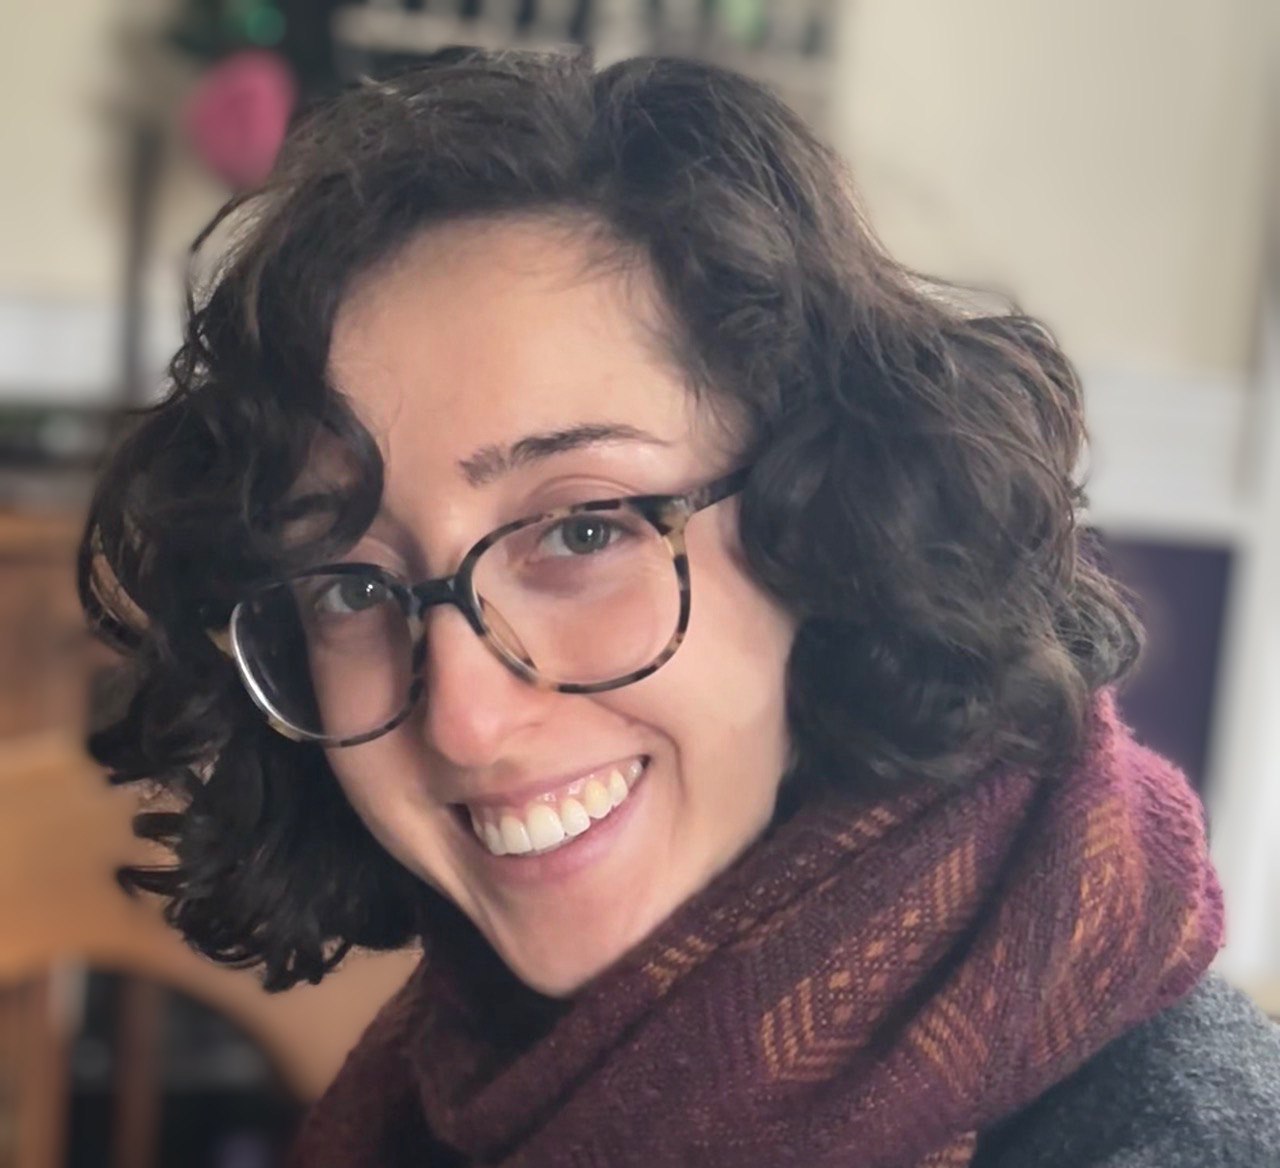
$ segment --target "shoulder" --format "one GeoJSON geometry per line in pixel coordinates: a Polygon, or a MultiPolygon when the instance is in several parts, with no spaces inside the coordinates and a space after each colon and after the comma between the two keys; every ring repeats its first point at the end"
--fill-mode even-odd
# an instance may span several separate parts
{"type": "Polygon", "coordinates": [[[984,1135],[972,1168],[1280,1168],[1280,1028],[1267,1020],[1245,995],[1211,974],[1186,999],[1113,1042],[1077,1073],[1042,1096],[1033,1105],[984,1135]]]}

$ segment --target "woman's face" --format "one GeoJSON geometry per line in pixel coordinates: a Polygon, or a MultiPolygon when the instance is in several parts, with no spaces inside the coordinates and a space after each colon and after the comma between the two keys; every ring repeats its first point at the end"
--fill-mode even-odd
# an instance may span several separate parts
{"type": "MultiPolygon", "coordinates": [[[[404,724],[373,743],[329,750],[328,759],[354,808],[389,853],[463,910],[522,981],[549,995],[568,995],[620,957],[743,852],[768,824],[788,754],[783,688],[793,622],[747,575],[737,540],[734,498],[694,515],[686,529],[693,602],[687,635],[675,657],[647,679],[590,696],[539,690],[507,670],[452,607],[433,608],[428,616],[424,699],[404,724]]],[[[410,581],[451,574],[473,542],[500,525],[556,506],[632,494],[683,493],[734,469],[731,443],[659,350],[648,276],[595,262],[592,248],[563,226],[531,220],[436,227],[355,288],[337,316],[331,353],[332,376],[380,443],[386,464],[382,513],[347,558],[383,565],[410,581]],[[524,457],[505,456],[522,439],[591,427],[591,440],[524,446],[524,457]]]]}

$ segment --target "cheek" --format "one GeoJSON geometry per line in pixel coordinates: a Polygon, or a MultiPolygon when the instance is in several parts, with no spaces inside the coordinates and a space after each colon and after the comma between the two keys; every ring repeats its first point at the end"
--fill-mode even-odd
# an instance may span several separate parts
{"type": "Polygon", "coordinates": [[[330,767],[346,798],[371,833],[389,852],[401,859],[413,851],[406,836],[423,831],[433,820],[422,813],[431,811],[423,756],[413,745],[408,735],[394,732],[365,745],[327,751],[327,757],[330,767]]]}
{"type": "Polygon", "coordinates": [[[372,833],[385,847],[389,844],[381,824],[394,818],[394,805],[399,796],[384,783],[373,782],[368,772],[368,763],[359,766],[357,761],[345,756],[344,750],[327,751],[329,766],[345,798],[372,833]]]}
{"type": "Polygon", "coordinates": [[[709,524],[690,539],[692,606],[688,640],[704,671],[719,677],[719,686],[726,695],[738,695],[739,701],[755,694],[755,712],[764,712],[757,703],[785,704],[785,672],[796,629],[794,618],[748,573],[737,539],[735,510],[726,509],[717,526],[709,524]]]}
{"type": "Polygon", "coordinates": [[[701,541],[690,540],[691,612],[687,635],[672,660],[650,678],[606,696],[618,711],[651,724],[675,743],[685,764],[700,767],[731,759],[734,766],[758,764],[763,777],[780,778],[787,752],[785,670],[795,634],[795,621],[755,583],[732,554],[730,546],[710,524],[701,541]]]}
{"type": "Polygon", "coordinates": [[[786,666],[794,636],[793,621],[736,568],[719,587],[705,589],[701,609],[690,623],[690,665],[726,733],[731,734],[772,756],[774,740],[786,738],[786,666]]]}

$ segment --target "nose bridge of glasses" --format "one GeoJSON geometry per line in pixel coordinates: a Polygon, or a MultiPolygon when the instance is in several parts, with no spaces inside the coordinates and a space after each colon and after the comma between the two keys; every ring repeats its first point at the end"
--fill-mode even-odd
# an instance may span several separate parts
{"type": "MultiPolygon", "coordinates": [[[[540,682],[533,660],[504,619],[481,597],[470,597],[451,581],[433,581],[410,590],[419,601],[419,632],[414,654],[413,670],[430,702],[430,695],[435,692],[438,704],[442,685],[452,693],[477,694],[476,659],[470,655],[477,652],[503,670],[540,689],[547,687],[540,682]],[[451,618],[441,611],[431,620],[432,608],[457,609],[475,636],[474,640],[458,626],[451,631],[447,626],[451,618]]],[[[492,693],[492,679],[488,678],[480,688],[492,693]]]]}
{"type": "MultiPolygon", "coordinates": [[[[498,648],[498,656],[524,676],[532,676],[536,667],[526,648],[501,614],[482,598],[471,595],[461,572],[451,577],[428,581],[413,587],[409,590],[414,603],[411,615],[422,631],[424,643],[428,612],[434,607],[452,606],[461,613],[474,633],[492,648],[498,648]]],[[[420,669],[425,653],[420,650],[417,664],[420,669]]]]}
{"type": "Polygon", "coordinates": [[[483,635],[483,627],[466,590],[459,582],[459,575],[427,581],[411,587],[409,591],[413,602],[410,616],[420,624],[424,624],[430,608],[449,605],[459,610],[477,634],[483,635]]]}

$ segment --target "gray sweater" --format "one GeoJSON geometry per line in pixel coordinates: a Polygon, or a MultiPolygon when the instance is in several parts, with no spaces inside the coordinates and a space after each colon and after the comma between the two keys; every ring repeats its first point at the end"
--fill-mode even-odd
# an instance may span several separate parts
{"type": "Polygon", "coordinates": [[[972,1168],[1280,1168],[1280,1028],[1267,1020],[1244,995],[1211,974],[1187,999],[1111,1044],[1075,1075],[1043,1095],[1034,1105],[984,1136],[972,1168]]]}

